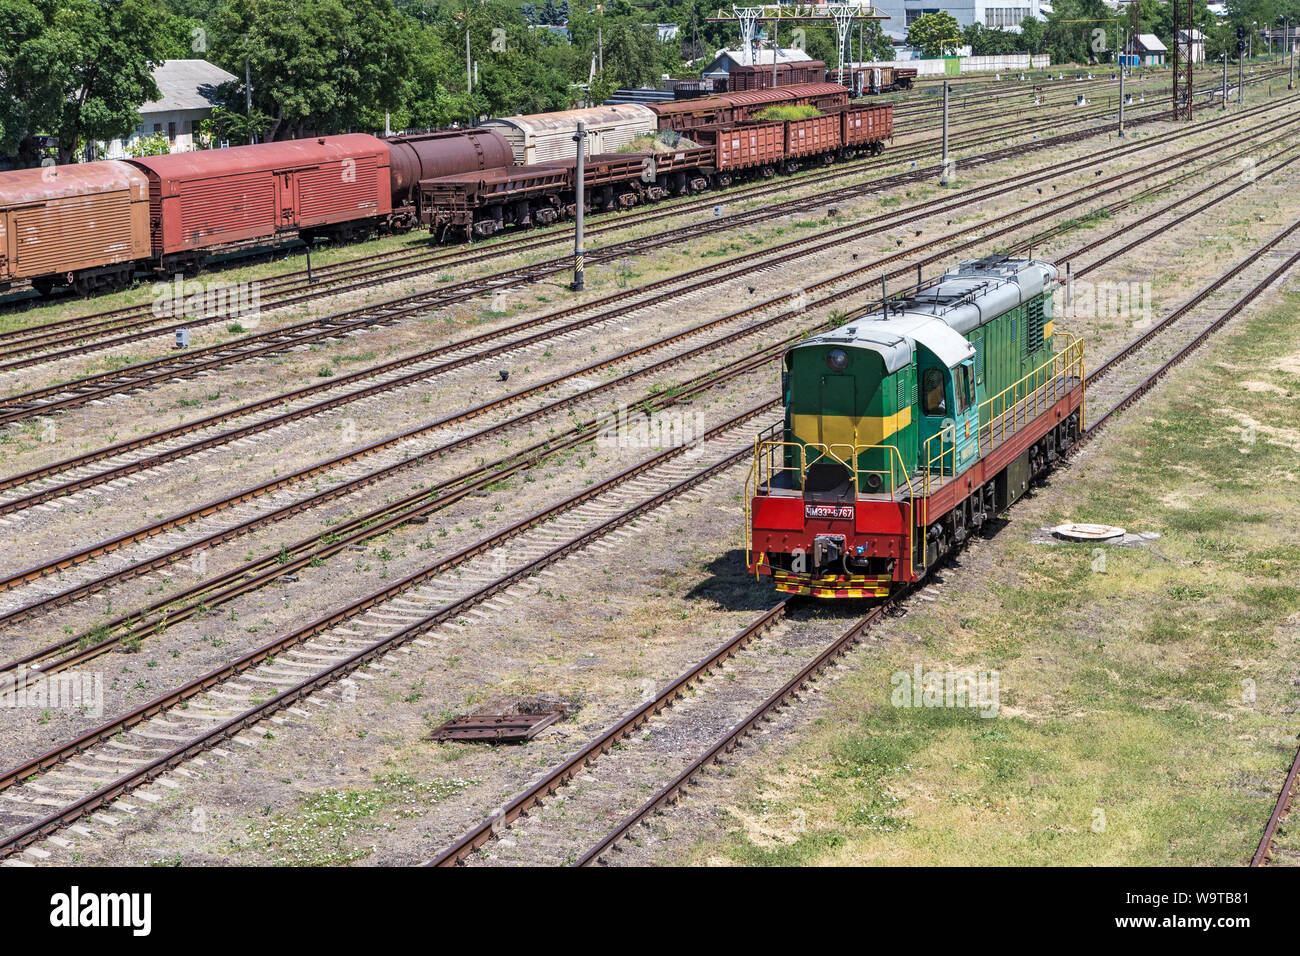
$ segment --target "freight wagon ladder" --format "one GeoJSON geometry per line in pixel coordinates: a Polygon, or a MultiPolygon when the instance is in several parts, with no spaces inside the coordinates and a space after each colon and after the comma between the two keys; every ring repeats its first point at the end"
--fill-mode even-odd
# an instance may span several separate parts
{"type": "MultiPolygon", "coordinates": [[[[1069,332],[1059,332],[1067,343],[1047,361],[1001,392],[980,404],[978,418],[983,422],[978,431],[979,458],[983,459],[1021,433],[1028,426],[1082,386],[1085,379],[1083,341],[1069,332]]],[[[920,478],[920,506],[916,511],[918,528],[929,526],[929,498],[956,478],[955,461],[957,444],[955,424],[949,424],[922,443],[920,478]]],[[[1083,429],[1083,406],[1081,401],[1079,431],[1083,429]]]]}

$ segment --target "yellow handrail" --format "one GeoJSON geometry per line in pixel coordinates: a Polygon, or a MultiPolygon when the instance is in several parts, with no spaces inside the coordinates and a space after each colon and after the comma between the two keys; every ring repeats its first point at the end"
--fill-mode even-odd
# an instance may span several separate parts
{"type": "MultiPolygon", "coordinates": [[[[791,487],[802,487],[810,465],[828,459],[842,465],[848,473],[856,494],[861,493],[864,475],[889,475],[888,494],[892,500],[899,489],[906,486],[909,511],[908,557],[910,574],[915,577],[915,529],[928,527],[928,502],[931,490],[931,477],[937,464],[941,475],[946,465],[956,475],[955,423],[946,425],[922,443],[920,459],[924,464],[918,477],[923,503],[918,515],[915,503],[917,488],[897,446],[881,444],[862,445],[789,442],[774,437],[783,432],[783,425],[774,425],[755,436],[754,458],[745,482],[746,563],[748,567],[753,553],[752,502],[764,488],[770,493],[777,475],[787,471],[798,474],[791,487]],[[859,469],[862,454],[878,450],[886,454],[889,467],[880,469],[859,469]],[[934,451],[932,442],[940,441],[938,453],[934,451]],[[950,441],[945,451],[943,440],[950,441]]],[[[1064,347],[1015,383],[979,404],[979,418],[983,420],[987,409],[988,421],[977,431],[977,442],[1004,440],[1008,431],[1015,433],[1017,419],[1033,405],[1035,416],[1039,402],[1051,404],[1068,392],[1072,374],[1080,384],[1085,380],[1083,339],[1064,331],[1055,333],[1066,341],[1064,347]]],[[[1084,428],[1084,410],[1081,404],[1079,428],[1084,428]]]]}
{"type": "MultiPolygon", "coordinates": [[[[776,433],[778,425],[755,437],[755,456],[746,479],[745,519],[746,523],[746,565],[749,566],[753,548],[752,529],[752,502],[764,488],[770,493],[776,475],[787,471],[798,474],[798,487],[802,487],[808,471],[810,456],[813,464],[828,458],[842,465],[849,473],[855,492],[855,500],[863,485],[863,475],[889,475],[888,494],[891,500],[900,488],[905,487],[909,499],[915,498],[915,489],[898,446],[881,444],[859,445],[791,442],[763,437],[768,433],[776,433]],[[872,451],[883,451],[889,460],[888,468],[864,469],[858,467],[861,456],[872,451]],[[795,460],[794,464],[786,464],[788,451],[795,460]],[[840,449],[847,450],[847,454],[837,454],[840,449]]],[[[908,550],[909,570],[914,573],[914,506],[909,503],[908,526],[908,550]]],[[[883,479],[881,489],[877,493],[885,492],[883,479]]]]}

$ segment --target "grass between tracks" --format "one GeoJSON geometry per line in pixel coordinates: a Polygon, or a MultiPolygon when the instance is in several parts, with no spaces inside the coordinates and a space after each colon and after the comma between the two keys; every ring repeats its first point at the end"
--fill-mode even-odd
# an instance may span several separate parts
{"type": "Polygon", "coordinates": [[[1241,864],[1255,848],[1297,744],[1300,656],[1300,512],[1294,501],[1300,444],[1300,294],[1288,294],[1280,305],[1250,315],[1116,423],[1075,465],[1017,508],[996,538],[967,551],[933,603],[913,601],[911,611],[882,630],[885,639],[826,693],[826,713],[792,750],[760,767],[752,756],[738,772],[763,771],[730,809],[737,824],[724,842],[696,848],[695,862],[766,864],[1241,864]],[[891,706],[891,676],[919,664],[930,670],[1000,671],[1000,711],[990,720],[971,709],[891,706]],[[1143,547],[1048,544],[1038,529],[1066,520],[1113,524],[1161,536],[1143,547]]]}

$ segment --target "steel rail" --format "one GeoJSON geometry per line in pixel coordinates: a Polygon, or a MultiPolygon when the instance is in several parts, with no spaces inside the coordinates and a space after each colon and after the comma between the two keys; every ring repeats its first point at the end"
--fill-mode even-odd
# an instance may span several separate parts
{"type": "MultiPolygon", "coordinates": [[[[125,793],[149,781],[432,628],[461,615],[465,611],[743,461],[751,450],[747,444],[630,508],[573,537],[458,600],[410,624],[229,719],[199,734],[162,756],[126,772],[108,784],[0,840],[0,860],[70,824],[125,793]]],[[[0,791],[61,764],[73,756],[221,684],[293,646],[300,644],[501,544],[686,452],[685,446],[666,450],[466,547],[445,558],[323,616],[298,629],[245,654],[38,757],[0,773],[0,791]]],[[[754,406],[703,434],[703,442],[719,437],[775,406],[774,401],[754,406]]]]}
{"type": "Polygon", "coordinates": [[[787,597],[766,611],[702,660],[686,670],[650,700],[631,711],[536,783],[507,802],[486,821],[467,832],[427,865],[448,866],[461,863],[493,838],[502,827],[507,826],[554,794],[559,787],[564,785],[659,713],[673,705],[690,687],[733,656],[783,618],[791,600],[787,597]]]}
{"type": "MultiPolygon", "coordinates": [[[[190,351],[184,360],[158,359],[0,399],[0,424],[21,420],[44,411],[85,403],[104,392],[100,391],[26,408],[39,399],[113,378],[127,383],[117,390],[133,390],[167,378],[284,349],[377,324],[389,324],[410,313],[426,311],[474,297],[515,280],[531,282],[565,270],[570,262],[566,256],[477,277],[433,290],[392,299],[376,305],[303,322],[190,351]],[[131,376],[168,360],[176,369],[160,375],[131,376]],[[204,363],[202,356],[220,352],[222,357],[204,363]],[[283,338],[292,332],[303,332],[296,339],[283,338]],[[256,342],[270,343],[258,349],[256,342]],[[329,328],[309,334],[327,324],[329,328]]],[[[590,261],[603,261],[614,256],[635,253],[701,235],[768,219],[813,206],[927,178],[939,167],[903,173],[701,223],[688,224],[648,237],[626,240],[587,256],[590,261]]],[[[967,165],[985,163],[1001,158],[1094,136],[1110,127],[1102,126],[1063,134],[963,159],[967,165]]],[[[162,334],[172,329],[192,327],[195,322],[188,320],[162,328],[131,334],[109,344],[114,345],[162,334]]],[[[0,364],[0,372],[45,363],[54,359],[50,353],[0,364]]],[[[1275,108],[1278,104],[1266,104],[1213,123],[1232,123],[1258,110],[1275,108]]],[[[64,350],[66,355],[81,355],[87,350],[84,345],[64,350]]],[[[786,192],[789,186],[782,182],[770,188],[786,192]]],[[[1156,115],[1144,120],[1133,120],[1131,125],[1159,119],[1156,115]]],[[[280,305],[294,304],[299,299],[290,299],[280,305]]]]}
{"type": "MultiPolygon", "coordinates": [[[[163,530],[193,520],[188,512],[153,524],[147,528],[138,530],[70,555],[66,555],[47,564],[0,580],[0,588],[11,588],[81,562],[102,553],[107,553],[104,549],[115,550],[134,540],[139,540],[151,533],[158,533],[163,530]]],[[[920,250],[931,247],[945,240],[939,239],[912,248],[903,252],[878,260],[842,274],[808,286],[806,291],[824,288],[848,276],[870,271],[907,257],[920,250]]],[[[185,553],[189,553],[207,545],[209,538],[166,553],[151,560],[116,573],[112,579],[122,579],[166,564],[185,553]]],[[[37,606],[54,606],[94,589],[97,582],[90,582],[85,585],[48,597],[36,605],[30,605],[6,615],[0,615],[0,623],[13,619],[12,615],[25,614],[37,606]]],[[[1122,173],[1087,187],[1081,187],[1056,197],[1036,203],[1019,211],[1019,215],[1028,210],[1052,204],[1058,200],[1091,188],[1109,184],[1112,180],[1130,177],[1130,173],[1122,173]]],[[[783,313],[772,318],[727,337],[723,342],[747,335],[794,317],[793,313],[783,313]]],[[[740,314],[761,310],[791,298],[787,295],[756,305],[740,314]]],[[[264,516],[257,519],[253,519],[239,527],[249,530],[274,519],[270,516],[264,516]]],[[[964,228],[946,238],[948,239],[982,229],[985,224],[981,223],[974,226],[964,228]]],[[[861,291],[875,284],[873,280],[838,294],[843,295],[861,291]]],[[[950,254],[952,249],[929,257],[918,264],[922,266],[950,254]]],[[[302,509],[293,505],[287,505],[279,514],[287,515],[302,509]]],[[[995,236],[1003,234],[1024,224],[1014,224],[991,234],[995,236]]],[[[299,476],[291,474],[275,480],[286,483],[297,480],[299,476]]],[[[812,306],[824,304],[833,297],[829,296],[813,301],[812,306]]],[[[212,502],[199,508],[210,514],[214,509],[212,502]]],[[[218,533],[210,540],[225,540],[229,535],[225,533],[218,533]]],[[[320,493],[331,497],[342,492],[338,489],[331,489],[330,492],[320,493]]],[[[964,243],[968,247],[978,241],[984,241],[991,237],[984,237],[964,243]]],[[[886,278],[891,278],[901,273],[902,269],[886,274],[886,278]]],[[[1148,178],[1155,173],[1143,173],[1137,181],[1148,178]]],[[[391,440],[404,440],[411,435],[407,432],[397,438],[391,440]]],[[[265,493],[262,485],[253,490],[260,494],[265,493]]],[[[448,423],[443,421],[427,427],[439,427],[448,423]]],[[[716,347],[716,343],[699,347],[705,349],[716,347]]],[[[582,375],[589,371],[590,367],[574,374],[582,375]]],[[[1059,213],[1061,209],[1057,209],[1044,215],[1059,213]]],[[[366,476],[355,480],[358,483],[365,481],[366,476]]],[[[793,335],[786,343],[798,338],[793,335]]],[[[1013,218],[1016,213],[1002,218],[1013,218]]],[[[580,394],[573,399],[585,397],[580,394]]],[[[715,322],[724,321],[727,317],[723,318],[715,322]]],[[[653,348],[653,345],[644,348],[653,348]]]]}
{"type": "Polygon", "coordinates": [[[1273,844],[1281,821],[1289,812],[1300,774],[1300,750],[1298,750],[1283,784],[1274,808],[1266,825],[1259,844],[1249,864],[1252,868],[1259,867],[1271,862],[1273,844]]]}

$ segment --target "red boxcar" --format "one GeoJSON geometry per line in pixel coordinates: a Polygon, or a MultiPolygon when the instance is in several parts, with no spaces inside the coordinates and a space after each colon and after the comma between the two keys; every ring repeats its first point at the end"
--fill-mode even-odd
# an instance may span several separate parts
{"type": "Polygon", "coordinates": [[[84,295],[100,287],[122,287],[130,282],[138,263],[149,258],[148,205],[148,182],[138,170],[122,162],[100,162],[0,172],[0,292],[17,280],[29,280],[34,288],[47,295],[57,284],[70,284],[84,295]]]}
{"type": "Polygon", "coordinates": [[[883,148],[884,141],[893,137],[893,105],[877,106],[853,106],[844,108],[840,114],[842,123],[841,134],[841,142],[844,147],[849,148],[864,145],[872,145],[876,153],[883,148]]]}
{"type": "Polygon", "coordinates": [[[835,114],[831,114],[786,122],[786,159],[793,159],[805,156],[823,154],[830,156],[841,146],[841,117],[835,114]]]}
{"type": "Polygon", "coordinates": [[[287,233],[297,233],[310,240],[314,235],[330,235],[345,241],[370,231],[392,211],[388,145],[366,134],[350,134],[215,150],[159,156],[130,161],[149,177],[150,219],[153,256],[161,258],[163,268],[197,264],[208,250],[269,240],[287,233]]]}

